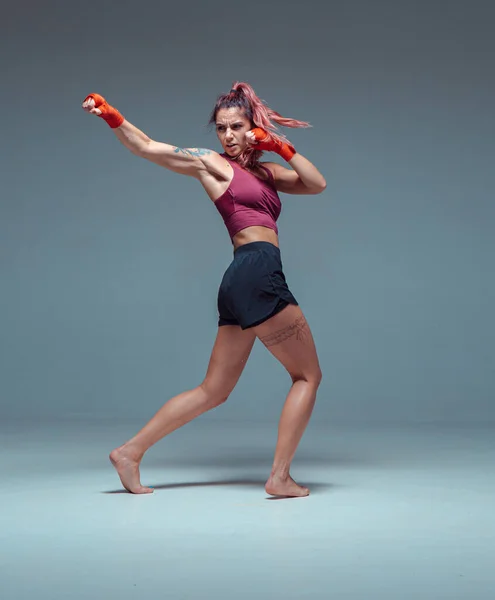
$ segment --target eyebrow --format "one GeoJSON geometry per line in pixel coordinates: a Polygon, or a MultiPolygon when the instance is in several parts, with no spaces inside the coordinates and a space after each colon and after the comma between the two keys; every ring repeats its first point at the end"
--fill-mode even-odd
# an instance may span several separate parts
{"type": "MultiPolygon", "coordinates": [[[[244,123],[241,121],[236,121],[232,123],[232,125],[236,125],[238,124],[242,125],[244,123]]],[[[222,123],[216,123],[216,126],[225,125],[222,123]]]]}

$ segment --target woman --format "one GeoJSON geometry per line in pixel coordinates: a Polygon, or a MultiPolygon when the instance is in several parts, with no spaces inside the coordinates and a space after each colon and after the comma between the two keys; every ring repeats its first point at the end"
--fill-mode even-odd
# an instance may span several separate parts
{"type": "Polygon", "coordinates": [[[263,103],[248,83],[236,82],[230,92],[219,96],[211,117],[224,152],[220,154],[208,149],[181,148],[152,140],[129,122],[99,94],[90,94],[83,103],[83,109],[104,119],[113,130],[120,142],[133,153],[175,172],[197,178],[223,218],[233,243],[234,257],[223,278],[218,295],[218,331],[205,378],[201,384],[170,399],[133,438],[111,452],[110,458],[125,488],[134,494],[149,493],[154,489],[140,485],[139,465],[146,450],[163,437],[194,418],[226,401],[241,375],[257,337],[285,367],[293,381],[281,415],[273,465],[264,489],[270,495],[291,497],[309,495],[309,489],[297,484],[290,476],[290,465],[311,415],[321,377],[320,367],[311,331],[297,302],[288,287],[282,269],[276,223],[281,207],[277,191],[293,194],[316,194],[325,190],[326,182],[315,166],[300,154],[277,130],[276,124],[291,127],[306,127],[309,123],[284,118],[263,103]],[[290,169],[273,162],[259,163],[263,151],[275,151],[290,164],[290,169]]]}

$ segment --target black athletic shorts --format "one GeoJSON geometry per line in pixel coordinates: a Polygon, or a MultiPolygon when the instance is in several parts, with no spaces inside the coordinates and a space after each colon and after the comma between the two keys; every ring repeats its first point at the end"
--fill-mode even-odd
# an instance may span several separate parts
{"type": "Polygon", "coordinates": [[[232,262],[226,270],[219,288],[217,301],[219,316],[218,326],[227,325],[239,325],[243,330],[260,324],[279,312],[289,304],[299,305],[288,288],[283,271],[281,257],[279,248],[268,242],[258,241],[241,245],[234,252],[234,257],[232,262]]]}

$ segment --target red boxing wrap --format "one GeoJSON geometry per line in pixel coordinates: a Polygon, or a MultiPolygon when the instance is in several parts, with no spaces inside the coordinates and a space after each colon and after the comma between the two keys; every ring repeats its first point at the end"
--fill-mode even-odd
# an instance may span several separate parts
{"type": "Polygon", "coordinates": [[[106,121],[111,128],[116,128],[123,124],[124,118],[118,110],[111,106],[106,102],[105,98],[98,94],[93,93],[88,95],[85,101],[89,99],[93,99],[95,103],[94,108],[98,108],[101,112],[98,116],[106,121]]]}
{"type": "Polygon", "coordinates": [[[273,138],[263,128],[255,128],[251,130],[254,133],[257,143],[252,147],[261,150],[272,151],[277,153],[288,162],[292,159],[296,152],[295,148],[289,143],[279,141],[273,138]]]}

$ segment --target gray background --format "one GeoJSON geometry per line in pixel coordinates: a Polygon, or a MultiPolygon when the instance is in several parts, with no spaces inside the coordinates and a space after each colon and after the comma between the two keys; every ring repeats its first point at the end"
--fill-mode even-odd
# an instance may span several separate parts
{"type": "MultiPolygon", "coordinates": [[[[202,381],[216,332],[216,291],[231,257],[231,245],[222,221],[198,183],[135,157],[119,144],[105,122],[84,113],[79,106],[88,92],[99,92],[152,138],[183,146],[219,147],[214,134],[204,128],[217,95],[238,79],[250,82],[275,111],[313,123],[312,130],[286,131],[298,150],[320,167],[329,184],[322,196],[283,196],[280,242],[287,278],[313,329],[324,375],[313,419],[319,422],[396,421],[487,422],[495,418],[493,364],[494,319],[493,244],[494,215],[493,11],[488,2],[319,1],[302,3],[271,1],[248,3],[193,2],[2,3],[0,54],[2,62],[2,162],[0,224],[1,305],[0,371],[1,418],[148,418],[170,396],[202,381]]],[[[228,403],[202,419],[276,421],[290,383],[283,369],[258,342],[242,378],[228,403]]]]}

